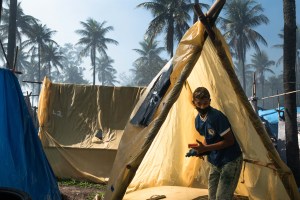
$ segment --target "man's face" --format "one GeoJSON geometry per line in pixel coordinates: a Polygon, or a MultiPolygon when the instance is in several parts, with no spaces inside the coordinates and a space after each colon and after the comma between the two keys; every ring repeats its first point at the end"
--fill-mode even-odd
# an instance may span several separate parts
{"type": "Polygon", "coordinates": [[[193,103],[195,107],[200,109],[204,109],[210,106],[211,99],[207,98],[202,98],[204,99],[195,99],[194,98],[193,103]]]}

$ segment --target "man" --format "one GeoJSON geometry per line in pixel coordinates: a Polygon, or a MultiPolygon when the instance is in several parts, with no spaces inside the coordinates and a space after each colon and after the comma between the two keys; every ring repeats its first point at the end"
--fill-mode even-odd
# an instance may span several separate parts
{"type": "Polygon", "coordinates": [[[220,111],[210,106],[211,101],[209,91],[203,87],[198,87],[193,94],[193,103],[198,112],[198,114],[195,120],[195,125],[198,132],[205,138],[203,143],[199,142],[197,147],[192,147],[199,154],[206,152],[210,152],[207,157],[210,164],[210,168],[208,184],[209,196],[209,200],[229,200],[233,199],[234,192],[236,188],[242,167],[242,152],[232,132],[230,123],[225,115],[220,111]]]}

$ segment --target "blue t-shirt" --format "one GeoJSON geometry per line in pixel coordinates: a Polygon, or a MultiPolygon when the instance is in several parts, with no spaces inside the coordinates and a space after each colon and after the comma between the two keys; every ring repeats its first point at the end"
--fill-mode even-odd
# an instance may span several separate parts
{"type": "MultiPolygon", "coordinates": [[[[213,144],[218,142],[224,140],[223,136],[231,130],[231,126],[226,116],[220,111],[210,107],[210,108],[205,118],[201,119],[199,113],[195,119],[195,125],[197,130],[201,135],[205,137],[207,144],[213,144]]],[[[212,151],[208,156],[208,161],[212,164],[218,167],[221,167],[227,163],[235,159],[241,155],[241,150],[238,143],[234,137],[234,144],[226,148],[219,150],[212,151]]]]}

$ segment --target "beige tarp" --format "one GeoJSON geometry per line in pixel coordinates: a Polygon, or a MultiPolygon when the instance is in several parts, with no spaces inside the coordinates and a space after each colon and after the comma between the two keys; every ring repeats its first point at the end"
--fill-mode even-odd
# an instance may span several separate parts
{"type": "MultiPolygon", "coordinates": [[[[262,200],[275,199],[300,199],[294,178],[290,170],[280,159],[267,134],[257,116],[250,110],[251,106],[249,102],[243,98],[243,93],[239,94],[238,88],[235,84],[237,79],[233,72],[231,59],[229,63],[231,72],[226,69],[217,55],[217,49],[212,41],[208,38],[204,43],[204,30],[202,24],[198,22],[189,29],[181,41],[172,62],[174,69],[171,75],[171,84],[158,109],[152,122],[146,127],[137,127],[129,123],[127,124],[118,150],[105,196],[105,200],[138,199],[143,192],[138,193],[139,190],[151,188],[159,188],[159,186],[177,186],[207,189],[208,161],[195,158],[188,158],[184,156],[188,150],[188,143],[195,143],[196,139],[202,140],[194,127],[194,120],[196,113],[191,102],[191,95],[195,88],[202,86],[207,87],[211,93],[212,105],[226,114],[231,122],[234,133],[243,151],[244,163],[236,193],[252,199],[262,200]],[[185,74],[189,75],[187,80],[185,74]],[[127,194],[124,198],[125,191],[127,194]]],[[[155,80],[153,80],[137,104],[131,116],[132,118],[152,87],[155,80]]],[[[214,30],[217,35],[217,41],[221,41],[226,52],[221,59],[225,59],[226,53],[230,59],[230,54],[226,44],[218,30],[214,30]]],[[[162,71],[166,71],[170,64],[169,62],[162,71]]],[[[168,199],[181,199],[173,196],[171,198],[166,195],[168,199]]],[[[157,190],[155,194],[165,195],[157,190]]]]}
{"type": "Polygon", "coordinates": [[[38,114],[40,126],[39,133],[46,154],[56,176],[62,178],[73,178],[101,182],[107,181],[123,131],[131,113],[136,103],[139,99],[144,89],[136,87],[115,87],[67,84],[55,84],[50,82],[49,79],[45,78],[40,96],[38,114]],[[102,139],[100,133],[102,131],[102,139]],[[99,136],[96,137],[97,132],[99,136]]]}

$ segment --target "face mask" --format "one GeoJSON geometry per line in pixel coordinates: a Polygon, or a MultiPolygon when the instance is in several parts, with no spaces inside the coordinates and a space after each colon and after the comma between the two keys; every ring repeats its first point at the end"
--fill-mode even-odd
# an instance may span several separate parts
{"type": "Polygon", "coordinates": [[[210,109],[212,107],[209,106],[203,109],[199,108],[196,108],[197,110],[200,114],[200,115],[204,115],[207,114],[207,113],[210,109]]]}

